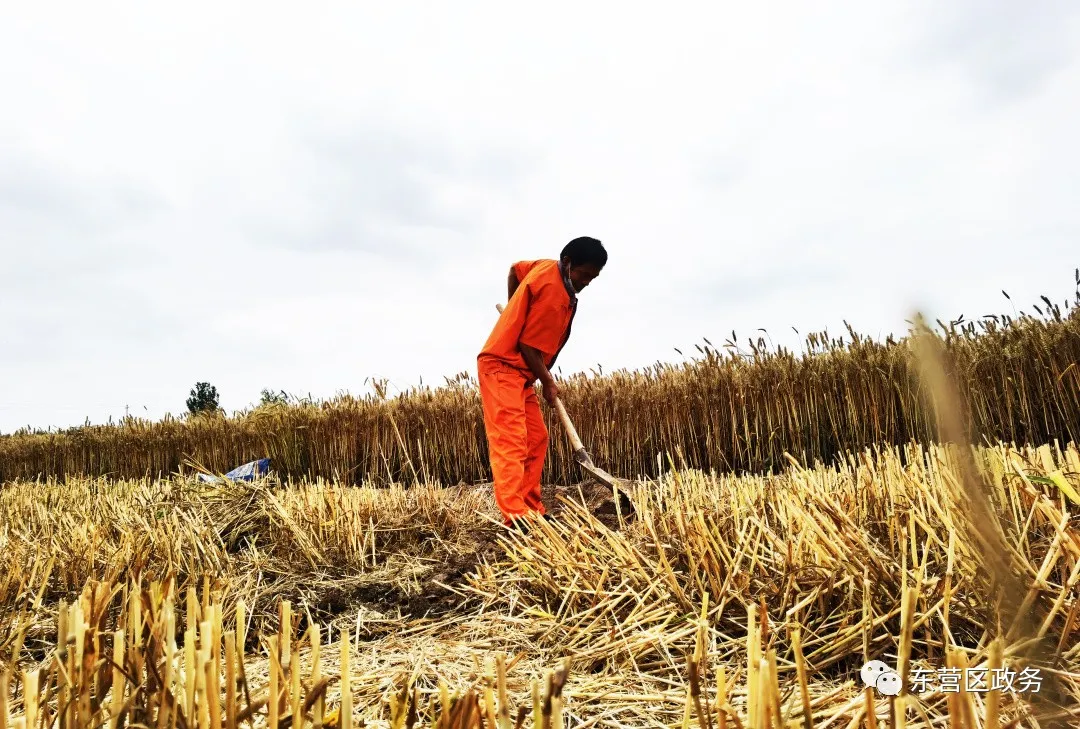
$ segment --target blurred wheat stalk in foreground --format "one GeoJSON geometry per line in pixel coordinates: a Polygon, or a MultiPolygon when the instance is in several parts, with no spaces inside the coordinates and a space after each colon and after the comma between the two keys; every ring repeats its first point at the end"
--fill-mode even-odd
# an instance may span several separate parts
{"type": "MultiPolygon", "coordinates": [[[[291,603],[280,603],[280,630],[262,641],[269,671],[252,682],[244,652],[245,603],[239,602],[233,622],[237,629],[226,629],[220,604],[189,588],[180,633],[173,584],[154,583],[140,590],[134,584],[121,590],[107,583],[90,583],[74,603],[60,606],[57,644],[50,658],[37,668],[22,671],[16,678],[10,666],[0,677],[0,729],[42,727],[206,727],[234,729],[243,724],[276,727],[335,726],[345,728],[353,726],[350,635],[343,629],[336,644],[324,645],[321,625],[312,623],[301,640],[295,635],[291,603]],[[338,662],[338,673],[323,674],[323,653],[331,649],[338,662]],[[338,685],[338,705],[328,711],[327,688],[338,685]],[[11,689],[15,687],[22,714],[11,718],[11,689]]],[[[499,726],[506,726],[507,708],[504,657],[498,657],[498,681],[487,680],[483,688],[451,696],[442,682],[433,727],[483,727],[482,719],[500,718],[499,726]],[[498,687],[499,713],[494,713],[493,688],[498,687]]],[[[561,726],[561,693],[567,669],[547,673],[543,686],[532,682],[535,726],[561,726]]],[[[407,683],[389,703],[390,726],[414,726],[418,699],[407,683]]]]}
{"type": "MultiPolygon", "coordinates": [[[[219,602],[188,589],[180,627],[173,583],[120,587],[102,583],[89,583],[75,602],[60,606],[57,646],[40,666],[17,673],[10,667],[0,675],[0,729],[68,727],[198,727],[202,729],[234,729],[242,725],[274,727],[346,727],[366,725],[354,719],[353,692],[359,688],[352,668],[354,649],[347,629],[342,629],[335,644],[318,623],[311,623],[302,636],[295,635],[293,606],[285,600],[279,606],[280,630],[262,640],[258,673],[245,656],[245,605],[241,600],[228,628],[219,602]]],[[[731,675],[723,664],[709,676],[707,624],[710,605],[707,594],[693,623],[694,650],[687,658],[681,727],[694,724],[702,729],[839,726],[836,720],[872,727],[882,718],[889,727],[934,725],[922,703],[910,694],[878,700],[871,688],[847,701],[837,700],[837,692],[812,692],[799,627],[792,631],[796,680],[793,690],[781,686],[779,661],[770,626],[752,605],[746,613],[745,666],[731,675]]],[[[378,723],[396,729],[426,724],[438,728],[566,727],[568,693],[572,688],[568,660],[529,684],[528,701],[513,711],[506,672],[513,667],[500,653],[478,684],[452,694],[443,679],[424,701],[412,676],[400,676],[378,723]]],[[[944,714],[951,727],[999,729],[1006,692],[996,688],[977,694],[962,687],[948,695],[944,714]]],[[[948,667],[996,669],[1004,665],[1004,642],[1000,637],[972,657],[955,648],[948,652],[948,667]]],[[[914,628],[909,611],[900,643],[909,647],[914,628]]],[[[643,709],[642,725],[648,725],[648,709],[643,709]]],[[[902,667],[909,656],[903,650],[899,656],[902,667]]],[[[1022,714],[1010,726],[1022,725],[1022,714]]]]}

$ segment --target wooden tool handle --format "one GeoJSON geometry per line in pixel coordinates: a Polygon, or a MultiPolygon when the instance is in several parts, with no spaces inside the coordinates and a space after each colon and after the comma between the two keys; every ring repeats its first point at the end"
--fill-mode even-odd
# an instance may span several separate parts
{"type": "Polygon", "coordinates": [[[575,427],[570,419],[560,398],[555,397],[555,407],[567,433],[575,452],[584,451],[584,447],[575,427]]]}

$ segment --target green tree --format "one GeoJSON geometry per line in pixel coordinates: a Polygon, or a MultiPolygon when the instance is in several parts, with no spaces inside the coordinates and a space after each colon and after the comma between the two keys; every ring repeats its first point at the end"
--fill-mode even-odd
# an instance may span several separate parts
{"type": "Polygon", "coordinates": [[[206,382],[198,382],[190,392],[190,396],[186,402],[188,410],[191,414],[196,414],[206,412],[216,412],[219,408],[219,399],[217,389],[213,386],[206,382]]]}

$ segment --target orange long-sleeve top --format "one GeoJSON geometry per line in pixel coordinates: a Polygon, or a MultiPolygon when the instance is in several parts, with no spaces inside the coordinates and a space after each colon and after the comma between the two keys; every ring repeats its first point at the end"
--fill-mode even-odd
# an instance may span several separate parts
{"type": "Polygon", "coordinates": [[[519,343],[535,348],[542,353],[545,365],[550,367],[568,339],[576,307],[576,298],[563,276],[556,260],[538,260],[516,262],[512,268],[519,283],[478,356],[478,361],[498,362],[522,371],[528,380],[535,380],[518,347],[519,343]]]}

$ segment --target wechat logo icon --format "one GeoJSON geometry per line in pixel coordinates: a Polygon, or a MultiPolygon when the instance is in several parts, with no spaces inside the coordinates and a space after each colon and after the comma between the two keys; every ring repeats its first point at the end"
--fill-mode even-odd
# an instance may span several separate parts
{"type": "Polygon", "coordinates": [[[883,661],[873,659],[861,667],[860,676],[865,685],[874,688],[884,696],[897,696],[901,693],[902,683],[901,677],[883,661]]]}

